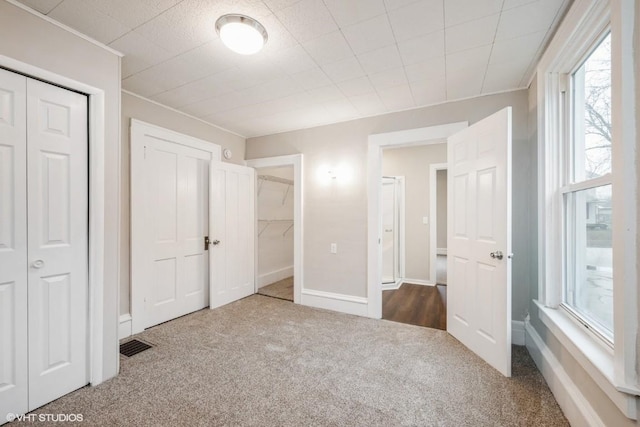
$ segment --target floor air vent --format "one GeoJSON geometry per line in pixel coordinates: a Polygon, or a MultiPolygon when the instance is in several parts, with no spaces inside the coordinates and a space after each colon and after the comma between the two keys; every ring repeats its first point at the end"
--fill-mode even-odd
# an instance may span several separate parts
{"type": "Polygon", "coordinates": [[[152,348],[152,346],[139,340],[134,339],[134,340],[129,341],[120,345],[120,354],[121,354],[127,357],[130,357],[148,349],[152,348]]]}

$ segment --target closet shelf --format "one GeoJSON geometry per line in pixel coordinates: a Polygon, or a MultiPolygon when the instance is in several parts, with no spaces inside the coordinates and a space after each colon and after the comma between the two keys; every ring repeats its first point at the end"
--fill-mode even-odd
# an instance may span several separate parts
{"type": "Polygon", "coordinates": [[[294,184],[293,180],[278,177],[269,175],[258,175],[258,180],[263,181],[268,181],[280,183],[290,185],[294,185],[294,184]]]}
{"type": "Polygon", "coordinates": [[[288,231],[292,229],[294,224],[292,219],[274,220],[266,220],[258,219],[258,222],[262,223],[265,225],[258,231],[258,236],[261,236],[264,231],[272,224],[285,224],[290,223],[290,224],[282,234],[282,237],[285,237],[288,231]]]}

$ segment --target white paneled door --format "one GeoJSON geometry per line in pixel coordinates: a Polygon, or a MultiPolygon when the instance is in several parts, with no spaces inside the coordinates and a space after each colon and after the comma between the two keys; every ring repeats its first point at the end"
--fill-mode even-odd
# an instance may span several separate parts
{"type": "Polygon", "coordinates": [[[211,159],[211,152],[183,145],[179,136],[173,137],[155,133],[152,128],[142,136],[142,161],[140,172],[141,192],[134,188],[132,195],[140,215],[134,219],[133,265],[135,281],[132,286],[144,292],[144,329],[204,308],[209,304],[209,257],[205,245],[209,227],[209,170],[211,159]]]}
{"type": "Polygon", "coordinates": [[[0,70],[0,357],[0,422],[4,422],[7,413],[22,413],[36,408],[88,383],[87,336],[88,310],[88,157],[87,98],[83,95],[0,70]]]}
{"type": "Polygon", "coordinates": [[[254,281],[255,257],[255,169],[227,163],[215,162],[212,166],[211,186],[212,190],[211,207],[211,238],[212,242],[211,253],[211,293],[210,308],[216,308],[255,293],[254,281]]]}
{"type": "Polygon", "coordinates": [[[449,211],[448,230],[448,254],[447,331],[504,375],[511,377],[511,108],[508,107],[448,138],[448,207],[449,211]]]}

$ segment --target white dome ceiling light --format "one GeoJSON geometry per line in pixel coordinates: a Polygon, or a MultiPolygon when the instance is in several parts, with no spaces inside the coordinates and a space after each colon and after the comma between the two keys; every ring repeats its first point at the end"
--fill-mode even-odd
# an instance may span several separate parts
{"type": "Polygon", "coordinates": [[[259,22],[250,17],[238,14],[228,14],[222,16],[216,21],[215,28],[223,43],[230,49],[237,53],[244,55],[250,55],[256,53],[262,49],[268,38],[266,30],[259,22]]]}

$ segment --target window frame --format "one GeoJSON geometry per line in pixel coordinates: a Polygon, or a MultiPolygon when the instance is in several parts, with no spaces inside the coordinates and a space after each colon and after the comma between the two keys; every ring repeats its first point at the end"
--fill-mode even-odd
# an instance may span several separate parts
{"type": "Polygon", "coordinates": [[[538,145],[538,300],[534,300],[540,320],[619,409],[629,418],[637,419],[639,414],[635,396],[640,396],[640,386],[635,367],[637,359],[636,335],[638,331],[637,236],[638,209],[635,202],[637,195],[637,174],[635,161],[636,127],[635,105],[636,83],[634,60],[637,55],[633,48],[636,8],[635,0],[575,0],[539,62],[537,69],[538,145]],[[614,328],[615,343],[611,346],[584,328],[569,311],[562,308],[563,294],[563,275],[564,199],[559,190],[564,186],[563,165],[568,155],[562,143],[566,130],[562,120],[561,89],[572,69],[591,53],[591,49],[608,28],[611,32],[612,64],[612,176],[597,179],[612,184],[612,228],[614,299],[614,328]]]}
{"type": "Polygon", "coordinates": [[[575,291],[575,261],[573,257],[576,247],[575,236],[569,240],[569,235],[574,232],[573,225],[569,223],[570,213],[569,196],[583,191],[609,185],[613,186],[613,173],[609,172],[595,178],[586,178],[576,182],[576,146],[575,142],[576,132],[575,114],[576,110],[576,90],[574,76],[590,57],[611,33],[611,26],[609,22],[601,31],[594,31],[597,35],[584,51],[579,53],[572,58],[575,62],[567,72],[558,74],[559,132],[558,149],[563,155],[560,165],[560,186],[558,190],[561,200],[563,235],[564,242],[562,246],[562,297],[558,305],[577,322],[588,330],[593,336],[612,349],[614,348],[614,330],[609,337],[604,326],[599,324],[597,320],[591,319],[569,303],[567,293],[572,282],[575,291]]]}

